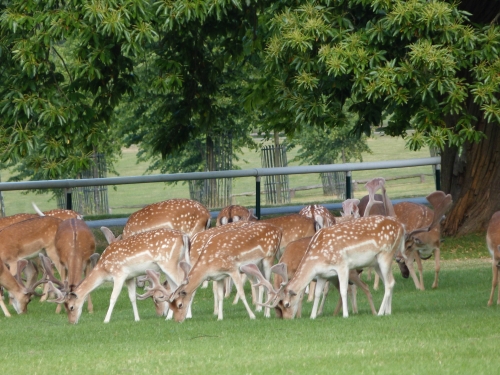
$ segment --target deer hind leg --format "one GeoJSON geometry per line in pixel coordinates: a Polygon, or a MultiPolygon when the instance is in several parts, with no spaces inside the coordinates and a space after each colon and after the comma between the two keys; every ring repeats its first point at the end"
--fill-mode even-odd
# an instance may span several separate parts
{"type": "MultiPolygon", "coordinates": [[[[110,304],[107,313],[105,317],[104,323],[108,323],[110,320],[113,309],[125,281],[125,280],[124,276],[120,278],[115,278],[113,288],[110,299],[110,304]]],[[[134,284],[135,286],[135,281],[134,284]]]]}
{"type": "Polygon", "coordinates": [[[314,320],[317,316],[317,313],[320,300],[322,293],[322,291],[325,285],[326,281],[326,279],[320,278],[318,277],[316,281],[315,291],[314,296],[314,301],[312,310],[310,318],[314,320]]]}
{"type": "Polygon", "coordinates": [[[353,314],[358,314],[357,299],[357,290],[356,285],[348,285],[348,293],[350,293],[351,297],[351,305],[353,314]]]}
{"type": "Polygon", "coordinates": [[[239,271],[233,271],[230,276],[233,280],[238,294],[240,299],[241,299],[249,315],[250,319],[255,319],[255,315],[252,311],[247,301],[245,296],[244,291],[242,280],[242,276],[239,271]]]}
{"type": "MultiPolygon", "coordinates": [[[[492,306],[493,302],[494,293],[498,283],[498,269],[497,264],[493,258],[492,267],[492,286],[490,296],[488,303],[488,306],[492,306]]],[[[500,294],[500,287],[499,289],[499,294],[500,294]]],[[[500,299],[500,295],[499,295],[499,299],[500,299]]]]}
{"type": "Polygon", "coordinates": [[[378,274],[378,273],[375,272],[374,281],[373,289],[376,290],[380,289],[379,288],[380,278],[378,274]]]}
{"type": "Polygon", "coordinates": [[[330,282],[328,281],[327,281],[324,286],[322,292],[322,298],[318,311],[318,315],[321,315],[323,312],[324,306],[326,299],[327,296],[329,292],[329,286],[330,282]]]}
{"type": "Polygon", "coordinates": [[[351,281],[364,292],[367,298],[373,315],[377,314],[373,301],[372,295],[367,284],[363,282],[359,276],[358,274],[358,277],[351,277],[351,281]]]}
{"type": "Polygon", "coordinates": [[[440,249],[438,248],[436,248],[434,252],[435,260],[435,278],[433,283],[432,288],[435,289],[438,287],[439,278],[440,266],[440,249]]]}
{"type": "Polygon", "coordinates": [[[216,291],[218,303],[217,310],[218,308],[218,320],[223,320],[223,310],[224,292],[224,288],[225,280],[222,280],[218,281],[214,281],[214,288],[216,288],[216,291]]]}
{"type": "Polygon", "coordinates": [[[391,267],[391,261],[387,261],[383,259],[376,265],[375,269],[384,283],[385,291],[382,303],[378,313],[379,316],[384,315],[390,315],[392,307],[392,296],[393,288],[395,283],[391,267]]]}
{"type": "Polygon", "coordinates": [[[317,281],[313,281],[315,280],[311,281],[309,285],[308,284],[309,292],[307,302],[311,302],[314,301],[315,296],[316,282],[317,281]]]}
{"type": "Polygon", "coordinates": [[[342,301],[343,317],[346,318],[349,316],[348,311],[348,299],[347,294],[349,278],[349,270],[346,266],[342,269],[338,269],[337,271],[339,284],[339,289],[342,301]]]}

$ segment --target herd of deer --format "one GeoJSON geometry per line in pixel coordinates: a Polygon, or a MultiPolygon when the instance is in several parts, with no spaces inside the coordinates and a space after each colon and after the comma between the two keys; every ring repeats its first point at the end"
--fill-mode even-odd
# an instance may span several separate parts
{"type": "MultiPolygon", "coordinates": [[[[214,313],[223,320],[223,301],[234,283],[237,294],[235,301],[241,299],[251,319],[256,316],[246,299],[243,286],[247,277],[252,283],[252,301],[267,318],[273,308],[277,316],[289,319],[301,316],[301,305],[305,292],[309,287],[309,298],[314,301],[311,318],[321,314],[330,281],[339,289],[340,297],[335,314],[342,308],[344,318],[348,316],[348,292],[353,311],[357,312],[355,287],[360,287],[367,296],[373,315],[376,311],[369,288],[360,278],[361,270],[371,266],[384,283],[385,291],[378,315],[391,315],[393,287],[392,260],[396,260],[404,277],[411,276],[417,289],[424,289],[421,260],[435,255],[435,277],[432,287],[437,288],[440,266],[440,222],[452,203],[451,196],[437,190],[426,198],[434,210],[422,205],[406,202],[393,205],[387,195],[382,177],[367,182],[368,195],[360,200],[351,199],[344,201],[342,217],[335,217],[321,205],[305,206],[300,213],[258,221],[246,207],[232,205],[220,210],[215,227],[210,228],[210,212],[198,202],[185,199],[172,199],[147,206],[131,215],[121,235],[116,238],[108,228],[101,228],[109,244],[100,257],[95,252],[95,242],[92,232],[78,214],[69,210],[54,210],[43,213],[35,207],[37,214],[20,214],[0,219],[0,286],[7,290],[12,304],[17,313],[24,313],[38,286],[45,283],[43,298],[58,303],[57,312],[64,304],[70,323],[78,323],[84,303],[88,300],[88,311],[92,311],[91,292],[105,281],[114,282],[109,306],[104,322],[109,322],[113,309],[124,282],[127,286],[135,320],[140,320],[135,299],[152,298],[158,315],[165,315],[180,322],[192,315],[190,306],[197,290],[207,280],[213,280],[214,313]],[[145,294],[136,295],[136,285],[144,287],[145,294]],[[38,280],[38,266],[43,268],[43,276],[38,280]],[[53,265],[59,273],[60,280],[53,275],[53,265]],[[413,263],[417,263],[418,277],[413,263]]],[[[493,282],[489,305],[491,305],[500,267],[500,211],[492,217],[487,234],[487,245],[493,257],[493,282]]],[[[6,316],[10,316],[1,296],[0,306],[6,316]]]]}

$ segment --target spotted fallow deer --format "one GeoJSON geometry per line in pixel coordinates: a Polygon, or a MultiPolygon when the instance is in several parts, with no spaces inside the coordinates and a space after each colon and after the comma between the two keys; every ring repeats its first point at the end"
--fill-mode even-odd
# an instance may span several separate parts
{"type": "MultiPolygon", "coordinates": [[[[259,285],[263,285],[268,289],[268,293],[276,303],[279,303],[279,299],[275,298],[282,284],[286,284],[295,274],[307,250],[309,244],[312,238],[310,237],[297,240],[288,244],[278,263],[287,267],[278,266],[270,269],[275,272],[274,281],[274,286],[265,280],[259,270],[254,267],[242,267],[242,271],[248,274],[256,277],[259,281],[259,285]]],[[[360,279],[358,270],[353,269],[349,271],[349,280],[361,288],[367,297],[373,314],[377,314],[373,302],[372,296],[367,285],[360,279]]],[[[324,303],[328,290],[324,287],[321,305],[318,304],[322,290],[316,290],[313,308],[311,314],[311,320],[322,313],[324,303]]],[[[274,306],[277,317],[282,318],[283,314],[282,310],[283,306],[280,304],[274,306]]],[[[352,292],[351,299],[354,313],[357,313],[356,295],[352,292]]],[[[296,317],[300,317],[303,293],[299,301],[296,317]]],[[[339,298],[339,302],[334,312],[336,316],[341,307],[341,301],[339,298]]],[[[338,281],[338,277],[333,277],[334,285],[339,289],[338,281]]]]}
{"type": "MultiPolygon", "coordinates": [[[[196,263],[207,242],[215,235],[253,224],[255,222],[239,221],[237,222],[233,222],[226,225],[211,228],[205,231],[195,234],[191,240],[189,255],[185,261],[191,266],[196,263]]],[[[166,315],[167,319],[171,319],[171,315],[166,313],[169,311],[168,304],[165,298],[167,296],[169,297],[173,292],[167,282],[162,283],[153,276],[152,271],[147,273],[148,277],[147,279],[151,285],[147,289],[145,294],[137,295],[138,299],[145,299],[151,297],[155,304],[155,308],[158,315],[166,315]]],[[[221,281],[214,281],[214,315],[218,315],[219,313],[218,285],[221,281]]],[[[189,310],[186,317],[191,319],[191,313],[189,310]]]]}
{"type": "MultiPolygon", "coordinates": [[[[89,275],[92,265],[96,263],[100,255],[94,251],[96,247],[94,235],[91,230],[83,220],[73,218],[64,221],[60,224],[56,233],[55,240],[56,251],[62,265],[61,280],[67,282],[67,288],[64,292],[69,293],[75,290],[82,280],[82,273],[89,275]]],[[[93,313],[93,306],[89,293],[88,302],[88,311],[93,313]]],[[[60,305],[59,304],[57,312],[59,312],[60,305]]]]}
{"type": "MultiPolygon", "coordinates": [[[[78,323],[82,310],[83,304],[90,292],[106,281],[110,281],[114,283],[109,306],[104,322],[109,323],[115,303],[125,282],[127,286],[129,296],[133,309],[135,322],[140,320],[136,303],[136,286],[134,277],[145,274],[147,269],[160,270],[165,274],[170,285],[177,286],[182,279],[183,273],[179,266],[180,261],[184,260],[189,249],[189,235],[176,230],[163,228],[137,234],[120,241],[111,243],[104,251],[96,265],[89,274],[72,292],[64,293],[53,286],[54,278],[48,283],[57,295],[57,299],[50,301],[64,304],[68,314],[68,321],[73,324],[78,323]]],[[[61,283],[58,287],[64,287],[61,283]]]]}
{"type": "Polygon", "coordinates": [[[254,215],[252,210],[240,205],[231,205],[222,209],[219,213],[216,220],[216,226],[227,225],[225,224],[241,221],[256,221],[258,217],[254,216],[254,215]]]}
{"type": "MultiPolygon", "coordinates": [[[[0,286],[6,289],[9,293],[10,299],[14,308],[19,315],[27,312],[27,307],[33,295],[37,295],[35,289],[41,282],[37,283],[30,287],[24,287],[21,277],[21,274],[28,261],[24,259],[17,261],[17,272],[16,277],[12,276],[8,269],[0,259],[0,286]]],[[[0,308],[4,311],[5,316],[9,317],[11,316],[7,308],[4,303],[2,298],[0,298],[0,308]]]]}
{"type": "MultiPolygon", "coordinates": [[[[488,301],[488,306],[491,306],[493,303],[494,293],[498,283],[498,276],[500,265],[500,211],[496,211],[492,216],[489,222],[486,238],[487,246],[490,253],[492,257],[492,286],[489,300],[488,301]]],[[[497,301],[498,306],[500,303],[500,289],[499,287],[497,301]]]]}
{"type": "MultiPolygon", "coordinates": [[[[230,231],[214,235],[206,243],[198,259],[181,285],[170,297],[169,302],[176,321],[181,322],[185,319],[187,307],[193,293],[205,279],[220,280],[230,275],[234,283],[237,291],[251,319],[256,319],[245,298],[240,271],[241,266],[249,263],[262,264],[265,277],[269,280],[271,267],[281,239],[281,229],[268,223],[257,222],[257,223],[230,231]]],[[[223,315],[222,311],[223,291],[220,287],[219,294],[219,300],[221,304],[219,311],[218,320],[223,320],[223,315]]],[[[270,316],[269,309],[266,309],[265,316],[270,316]]]]}
{"type": "Polygon", "coordinates": [[[303,258],[293,278],[287,283],[276,297],[280,299],[278,303],[274,300],[273,304],[282,303],[283,318],[291,319],[296,315],[301,292],[312,279],[318,278],[316,290],[322,290],[325,280],[338,276],[344,318],[348,316],[347,301],[347,290],[350,270],[373,266],[384,282],[385,288],[385,294],[378,315],[391,315],[392,294],[394,283],[391,266],[393,257],[396,252],[404,250],[405,238],[405,232],[403,226],[394,218],[379,216],[370,216],[322,229],[313,237],[303,258]]]}

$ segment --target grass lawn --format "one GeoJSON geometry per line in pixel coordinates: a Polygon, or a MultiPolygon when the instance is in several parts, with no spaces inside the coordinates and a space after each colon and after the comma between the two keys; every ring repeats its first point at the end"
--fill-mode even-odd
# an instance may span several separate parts
{"type": "MultiPolygon", "coordinates": [[[[443,258],[439,289],[430,289],[433,278],[433,259],[424,262],[425,291],[416,291],[411,279],[402,279],[394,266],[396,284],[393,299],[393,315],[381,317],[371,315],[364,293],[358,293],[359,314],[344,318],[331,316],[338,297],[336,291],[329,294],[324,315],[314,320],[308,319],[312,305],[306,302],[303,318],[290,321],[267,319],[257,312],[257,320],[250,320],[241,302],[233,306],[229,300],[225,301],[223,322],[212,315],[213,305],[211,290],[203,289],[197,293],[193,309],[193,318],[180,324],[155,316],[151,300],[138,301],[141,322],[135,322],[126,290],[120,295],[109,324],[102,323],[109,303],[111,284],[102,285],[93,294],[95,314],[83,313],[78,326],[68,324],[65,314],[55,315],[53,304],[32,302],[27,315],[15,315],[11,318],[0,317],[0,331],[4,349],[0,352],[2,374],[43,374],[66,373],[89,374],[267,374],[271,373],[288,374],[392,374],[461,373],[492,374],[497,372],[500,361],[497,354],[499,306],[487,307],[491,278],[491,265],[482,235],[473,235],[457,240],[446,239],[442,248],[443,258]]],[[[381,304],[383,290],[373,291],[376,308],[381,304]]]]}
{"type": "MultiPolygon", "coordinates": [[[[155,183],[109,186],[108,191],[109,204],[113,214],[129,214],[135,211],[140,206],[172,198],[189,198],[189,190],[187,184],[180,182],[176,184],[155,183]]],[[[377,135],[367,141],[373,153],[364,155],[362,160],[366,161],[407,159],[429,157],[429,153],[427,149],[416,152],[411,152],[405,149],[405,141],[399,138],[383,137],[377,135]]],[[[7,215],[23,212],[34,212],[30,203],[34,201],[43,211],[57,207],[55,200],[51,200],[49,194],[38,194],[15,191],[7,191],[3,193],[7,215]]],[[[422,184],[419,178],[414,178],[387,182],[391,198],[419,196],[425,196],[435,189],[434,178],[428,175],[422,184]]],[[[387,177],[403,176],[413,174],[432,174],[431,166],[373,171],[362,171],[353,173],[353,180],[362,180],[377,177],[387,177]]],[[[123,149],[123,155],[116,165],[116,169],[121,176],[135,176],[142,175],[147,168],[147,163],[136,163],[136,148],[123,149]]],[[[297,191],[291,203],[297,205],[303,204],[339,201],[338,197],[332,196],[324,196],[321,189],[297,191]]],[[[239,161],[234,163],[237,168],[246,169],[261,167],[260,152],[249,150],[244,150],[239,161]]],[[[304,175],[291,175],[289,186],[293,187],[317,185],[321,183],[319,174],[306,174],[304,175]]],[[[239,194],[249,192],[255,192],[255,178],[238,178],[233,180],[233,194],[239,194]]],[[[255,203],[255,196],[236,196],[233,203],[254,207],[255,203]]],[[[359,198],[367,193],[361,183],[354,195],[359,198]]],[[[2,181],[7,181],[10,175],[8,171],[1,171],[2,181]]],[[[288,152],[288,159],[292,160],[298,149],[294,149],[288,152]]],[[[262,195],[262,203],[265,204],[265,197],[262,195]]],[[[299,165],[295,162],[288,165],[299,165]]]]}

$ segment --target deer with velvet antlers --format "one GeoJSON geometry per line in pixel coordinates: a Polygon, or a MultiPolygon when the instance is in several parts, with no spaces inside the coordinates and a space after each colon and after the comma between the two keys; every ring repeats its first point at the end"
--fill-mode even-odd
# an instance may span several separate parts
{"type": "Polygon", "coordinates": [[[147,269],[160,270],[164,273],[170,285],[178,285],[182,279],[183,272],[179,267],[180,261],[185,259],[189,250],[189,239],[188,235],[176,230],[162,228],[137,234],[120,241],[114,242],[105,249],[96,265],[85,279],[71,292],[65,292],[53,287],[55,282],[60,288],[65,286],[52,277],[49,283],[52,289],[57,295],[57,299],[50,302],[64,303],[70,323],[76,324],[80,318],[83,304],[90,292],[106,281],[110,281],[114,283],[109,306],[104,322],[109,322],[116,301],[124,283],[127,285],[129,297],[133,308],[135,322],[140,320],[136,303],[136,286],[134,277],[145,274],[147,269]]]}

